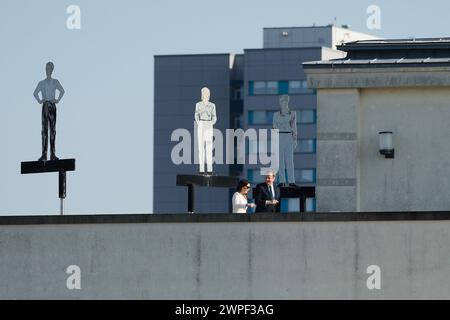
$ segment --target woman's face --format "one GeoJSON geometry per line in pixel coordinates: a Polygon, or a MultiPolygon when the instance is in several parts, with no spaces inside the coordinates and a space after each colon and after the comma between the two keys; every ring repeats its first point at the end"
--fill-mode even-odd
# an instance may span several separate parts
{"type": "Polygon", "coordinates": [[[244,186],[241,190],[241,192],[243,195],[247,195],[251,187],[250,185],[246,185],[248,186],[244,186]]]}

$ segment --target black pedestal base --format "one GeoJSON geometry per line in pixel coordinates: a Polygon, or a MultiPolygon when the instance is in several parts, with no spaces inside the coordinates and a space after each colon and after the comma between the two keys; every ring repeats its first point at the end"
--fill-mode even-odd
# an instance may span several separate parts
{"type": "Polygon", "coordinates": [[[299,186],[295,187],[288,186],[286,187],[281,187],[280,190],[280,197],[281,199],[286,198],[296,198],[300,199],[300,212],[305,212],[306,210],[306,199],[309,198],[314,198],[315,196],[315,187],[303,187],[299,186]]]}
{"type": "Polygon", "coordinates": [[[235,188],[239,181],[238,177],[225,176],[205,175],[177,175],[176,180],[176,186],[188,186],[188,213],[194,213],[195,207],[195,186],[200,187],[230,188],[235,188]]]}
{"type": "Polygon", "coordinates": [[[59,172],[59,197],[61,200],[61,214],[63,214],[63,202],[62,200],[66,198],[66,171],[75,171],[75,159],[60,159],[62,160],[39,161],[21,162],[21,174],[31,174],[40,173],[59,172]]]}

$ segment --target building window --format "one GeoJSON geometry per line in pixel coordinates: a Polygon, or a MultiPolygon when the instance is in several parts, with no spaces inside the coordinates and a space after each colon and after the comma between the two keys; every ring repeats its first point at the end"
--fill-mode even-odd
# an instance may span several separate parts
{"type": "Polygon", "coordinates": [[[266,94],[266,82],[262,81],[255,81],[253,84],[253,94],[256,95],[266,94]]]}
{"type": "Polygon", "coordinates": [[[278,91],[278,83],[275,81],[271,81],[270,83],[266,81],[250,81],[249,84],[249,94],[250,96],[257,95],[264,95],[269,94],[270,89],[273,92],[270,94],[276,94],[278,91]]]}
{"type": "Polygon", "coordinates": [[[289,94],[297,94],[302,92],[302,86],[301,81],[289,81],[289,86],[288,90],[289,94]]]}
{"type": "MultiPolygon", "coordinates": [[[[268,154],[267,152],[271,150],[271,138],[266,140],[249,140],[248,149],[248,154],[258,154],[258,151],[264,154],[268,154]]],[[[316,153],[316,139],[298,139],[298,145],[295,151],[296,153],[307,154],[312,154],[316,153]]]]}
{"type": "MultiPolygon", "coordinates": [[[[250,125],[272,125],[273,119],[274,114],[279,111],[265,110],[253,110],[248,112],[248,121],[250,125]]],[[[305,110],[296,110],[297,122],[299,124],[316,124],[316,110],[310,109],[305,110]]]]}
{"type": "Polygon", "coordinates": [[[294,81],[289,81],[289,94],[305,94],[314,93],[314,90],[309,89],[308,86],[307,81],[305,80],[292,80],[294,81]]]}
{"type": "Polygon", "coordinates": [[[308,85],[308,84],[306,80],[303,80],[301,81],[302,91],[303,89],[302,93],[307,94],[315,93],[315,90],[309,88],[308,85]]]}
{"type": "Polygon", "coordinates": [[[273,116],[275,112],[275,111],[256,110],[254,111],[249,111],[248,114],[248,121],[249,125],[272,125],[273,121],[273,116]]]}
{"type": "Polygon", "coordinates": [[[269,139],[265,140],[259,139],[261,140],[255,140],[249,139],[248,150],[248,154],[258,154],[258,152],[262,154],[269,154],[267,150],[271,150],[271,140],[269,139]]]}
{"type": "MultiPolygon", "coordinates": [[[[316,169],[295,169],[295,177],[296,183],[300,184],[315,183],[316,181],[316,169]]],[[[260,173],[260,169],[248,169],[247,172],[247,179],[253,184],[263,183],[265,180],[265,176],[261,175],[260,173]]],[[[278,184],[278,182],[279,172],[276,180],[278,184]]]]}
{"type": "Polygon", "coordinates": [[[312,154],[316,153],[316,140],[314,139],[299,139],[298,142],[298,146],[295,152],[307,154],[312,154]]]}
{"type": "Polygon", "coordinates": [[[315,124],[316,122],[316,110],[311,110],[297,110],[297,123],[300,124],[315,124]]]}
{"type": "Polygon", "coordinates": [[[306,198],[306,206],[305,211],[308,212],[315,212],[316,210],[316,199],[314,198],[306,198]]]}
{"type": "Polygon", "coordinates": [[[249,140],[248,146],[248,150],[247,154],[257,154],[258,152],[258,145],[257,147],[258,141],[256,140],[249,140]]]}
{"type": "Polygon", "coordinates": [[[242,87],[241,87],[236,86],[232,88],[232,100],[242,100],[242,87]]]}
{"type": "Polygon", "coordinates": [[[279,93],[278,82],[276,81],[267,81],[266,84],[266,94],[275,95],[279,93]]]}
{"type": "Polygon", "coordinates": [[[248,114],[248,120],[249,124],[253,125],[258,124],[266,124],[266,112],[264,111],[249,111],[248,114]]]}
{"type": "Polygon", "coordinates": [[[315,93],[315,90],[309,89],[306,80],[295,80],[287,81],[249,81],[249,95],[271,95],[294,94],[306,94],[315,93]]]}
{"type": "Polygon", "coordinates": [[[265,180],[265,176],[261,175],[260,173],[260,169],[248,169],[247,172],[247,178],[250,182],[252,184],[256,184],[263,183],[265,180]]]}
{"type": "Polygon", "coordinates": [[[302,87],[303,89],[310,90],[308,87],[308,85],[307,80],[303,80],[301,81],[302,87]]]}
{"type": "Polygon", "coordinates": [[[286,199],[281,199],[280,208],[280,212],[283,213],[299,213],[300,211],[300,199],[298,198],[284,198],[286,199]]]}
{"type": "Polygon", "coordinates": [[[278,92],[280,95],[287,94],[289,93],[289,82],[287,81],[279,81],[279,85],[278,92]]]}
{"type": "Polygon", "coordinates": [[[243,128],[243,116],[239,114],[235,114],[234,116],[233,114],[233,127],[234,129],[243,128]]]}
{"type": "MultiPolygon", "coordinates": [[[[300,212],[300,199],[296,198],[290,198],[288,199],[284,198],[286,199],[281,199],[280,210],[281,213],[296,213],[300,212]]],[[[316,202],[315,198],[306,198],[305,211],[306,212],[315,212],[316,210],[316,202]]]]}
{"type": "Polygon", "coordinates": [[[253,96],[254,94],[254,82],[252,81],[251,80],[248,84],[248,94],[249,96],[253,96]]]}
{"type": "Polygon", "coordinates": [[[295,178],[296,182],[301,183],[315,183],[316,181],[316,169],[296,169],[294,175],[295,173],[295,178]]]}

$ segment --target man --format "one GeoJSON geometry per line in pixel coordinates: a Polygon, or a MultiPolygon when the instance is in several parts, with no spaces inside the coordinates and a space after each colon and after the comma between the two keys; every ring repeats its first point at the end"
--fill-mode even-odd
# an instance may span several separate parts
{"type": "Polygon", "coordinates": [[[295,187],[294,162],[293,158],[294,150],[297,146],[297,137],[296,112],[289,109],[289,95],[283,95],[279,97],[280,111],[274,114],[273,121],[273,128],[279,130],[279,173],[280,187],[284,187],[286,183],[286,170],[288,179],[289,186],[295,187]]]}
{"type": "Polygon", "coordinates": [[[205,87],[201,89],[201,101],[196,104],[194,117],[197,130],[199,165],[199,173],[204,175],[205,165],[205,156],[206,158],[207,174],[212,176],[213,170],[212,166],[213,152],[213,126],[217,120],[215,104],[210,102],[210,90],[205,87]]]}
{"type": "Polygon", "coordinates": [[[272,212],[279,212],[280,190],[278,187],[274,185],[275,177],[275,172],[271,171],[266,174],[265,183],[258,184],[253,192],[255,197],[256,207],[255,213],[272,212]]]}
{"type": "Polygon", "coordinates": [[[47,161],[48,137],[49,123],[50,125],[50,130],[51,160],[59,160],[55,153],[56,127],[56,104],[58,104],[62,98],[65,92],[59,81],[51,77],[55,65],[51,62],[46,63],[46,79],[39,82],[33,94],[38,103],[43,105],[42,110],[42,154],[38,161],[47,161]],[[59,90],[59,96],[56,100],[56,90],[59,90]],[[41,95],[42,98],[39,97],[39,91],[41,95]]]}

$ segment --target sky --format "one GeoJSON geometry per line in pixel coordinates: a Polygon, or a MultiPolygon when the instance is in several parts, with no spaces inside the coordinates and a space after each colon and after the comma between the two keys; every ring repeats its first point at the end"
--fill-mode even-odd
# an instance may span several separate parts
{"type": "Polygon", "coordinates": [[[20,175],[20,161],[37,161],[41,152],[41,107],[34,99],[32,94],[38,82],[45,78],[45,62],[52,60],[55,65],[53,77],[59,80],[67,92],[58,106],[57,133],[57,155],[61,158],[76,158],[76,171],[67,173],[67,197],[65,201],[65,214],[103,214],[152,213],[153,199],[153,146],[153,56],[165,54],[220,53],[241,53],[244,49],[262,47],[262,28],[267,27],[283,27],[337,24],[349,24],[351,29],[385,38],[438,37],[450,36],[450,2],[443,0],[426,2],[414,0],[343,0],[339,1],[323,0],[308,1],[300,0],[271,1],[265,0],[190,0],[78,0],[0,0],[0,7],[0,152],[0,215],[43,215],[59,214],[58,177],[57,173],[20,175]],[[380,7],[380,30],[369,30],[367,9],[371,4],[380,7]],[[80,29],[69,29],[66,22],[71,15],[66,8],[74,4],[80,8],[80,29]]]}

